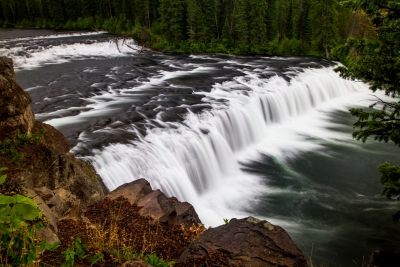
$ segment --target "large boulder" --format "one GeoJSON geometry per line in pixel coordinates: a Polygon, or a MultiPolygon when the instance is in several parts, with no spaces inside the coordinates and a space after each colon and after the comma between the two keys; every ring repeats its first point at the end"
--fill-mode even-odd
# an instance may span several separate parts
{"type": "Polygon", "coordinates": [[[233,219],[227,224],[214,228],[208,230],[196,240],[190,244],[182,254],[176,266],[236,266],[267,267],[272,266],[289,267],[303,267],[308,266],[307,260],[302,252],[293,242],[285,230],[279,226],[275,226],[266,221],[261,221],[252,217],[242,219],[233,219]]]}
{"type": "Polygon", "coordinates": [[[132,182],[124,184],[120,186],[108,194],[106,197],[111,200],[115,200],[117,198],[121,196],[125,197],[131,204],[136,204],[138,200],[142,198],[153,191],[148,181],[142,178],[132,182]]]}
{"type": "Polygon", "coordinates": [[[153,190],[148,181],[142,178],[123,185],[117,188],[105,197],[112,200],[122,197],[126,198],[130,203],[136,205],[141,208],[139,214],[142,216],[153,218],[153,222],[167,222],[173,225],[183,225],[187,228],[191,227],[194,224],[199,224],[201,222],[193,206],[186,202],[181,202],[175,197],[168,198],[164,193],[159,190],[153,190]]]}
{"type": "Polygon", "coordinates": [[[159,221],[160,222],[171,222],[176,215],[176,212],[174,207],[167,197],[160,190],[156,190],[147,195],[142,198],[137,202],[137,206],[141,208],[139,212],[140,215],[146,217],[151,217],[155,222],[159,221]]]}

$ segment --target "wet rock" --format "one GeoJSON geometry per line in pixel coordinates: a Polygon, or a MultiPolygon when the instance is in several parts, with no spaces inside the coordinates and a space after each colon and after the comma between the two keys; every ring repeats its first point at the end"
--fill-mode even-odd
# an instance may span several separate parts
{"type": "Polygon", "coordinates": [[[182,254],[176,266],[241,266],[262,267],[275,266],[286,267],[284,266],[299,267],[308,266],[305,256],[293,242],[285,230],[279,226],[275,226],[266,221],[261,221],[254,218],[251,217],[243,219],[233,219],[227,224],[214,228],[208,230],[196,240],[190,244],[182,254]]]}
{"type": "Polygon", "coordinates": [[[382,250],[377,250],[372,253],[369,263],[368,267],[395,267],[399,266],[400,260],[400,253],[395,253],[382,250]]]}

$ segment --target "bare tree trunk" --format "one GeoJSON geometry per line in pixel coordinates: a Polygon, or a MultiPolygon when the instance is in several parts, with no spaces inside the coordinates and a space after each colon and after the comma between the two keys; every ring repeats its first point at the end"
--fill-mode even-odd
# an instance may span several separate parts
{"type": "MultiPolygon", "coordinates": [[[[231,16],[230,34],[232,37],[233,27],[233,19],[231,16]]],[[[236,13],[235,12],[235,10],[236,6],[234,6],[232,14],[236,13]]]]}
{"type": "Polygon", "coordinates": [[[330,59],[330,53],[328,45],[329,44],[325,44],[325,48],[326,58],[329,59],[330,59]]]}

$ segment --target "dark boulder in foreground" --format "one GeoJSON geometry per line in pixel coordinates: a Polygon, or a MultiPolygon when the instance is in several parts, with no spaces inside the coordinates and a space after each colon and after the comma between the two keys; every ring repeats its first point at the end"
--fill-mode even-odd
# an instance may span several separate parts
{"type": "Polygon", "coordinates": [[[227,224],[205,231],[203,235],[189,245],[182,254],[176,266],[241,266],[262,267],[275,266],[286,267],[284,266],[299,267],[308,266],[307,260],[302,252],[293,242],[286,231],[281,227],[273,225],[266,221],[259,220],[252,217],[242,219],[233,219],[227,224]]]}

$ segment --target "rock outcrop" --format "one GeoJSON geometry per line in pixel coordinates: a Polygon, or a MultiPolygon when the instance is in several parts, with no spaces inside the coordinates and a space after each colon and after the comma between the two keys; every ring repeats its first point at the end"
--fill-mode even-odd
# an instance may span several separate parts
{"type": "Polygon", "coordinates": [[[34,122],[34,116],[30,107],[31,99],[28,93],[25,92],[16,82],[16,77],[14,71],[12,60],[7,58],[0,58],[0,129],[0,133],[8,132],[12,132],[18,129],[22,132],[26,132],[30,134],[32,130],[34,122]]]}
{"type": "Polygon", "coordinates": [[[237,266],[266,267],[270,266],[291,267],[303,267],[308,266],[307,260],[302,252],[293,242],[285,230],[279,226],[275,226],[266,221],[261,221],[252,217],[242,219],[233,219],[227,224],[214,228],[208,230],[196,240],[190,244],[182,254],[176,266],[237,266]]]}
{"type": "Polygon", "coordinates": [[[177,198],[173,197],[169,198],[159,190],[153,190],[148,182],[144,178],[123,185],[119,187],[105,197],[112,200],[122,197],[126,198],[131,204],[135,204],[140,208],[139,215],[152,218],[154,222],[167,222],[173,225],[179,225],[183,224],[187,229],[194,224],[199,224],[201,222],[193,206],[186,202],[180,202],[177,198]]]}
{"type": "Polygon", "coordinates": [[[100,178],[90,166],[79,160],[69,153],[70,143],[63,135],[52,126],[36,121],[30,106],[31,98],[17,83],[12,60],[7,58],[0,58],[0,166],[9,168],[7,173],[9,178],[19,180],[24,187],[29,189],[45,187],[51,190],[56,190],[62,188],[71,192],[79,200],[81,209],[96,202],[104,196],[107,191],[100,178]]]}

